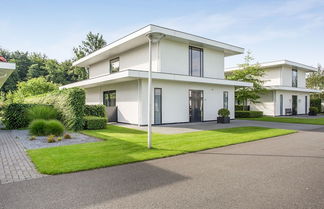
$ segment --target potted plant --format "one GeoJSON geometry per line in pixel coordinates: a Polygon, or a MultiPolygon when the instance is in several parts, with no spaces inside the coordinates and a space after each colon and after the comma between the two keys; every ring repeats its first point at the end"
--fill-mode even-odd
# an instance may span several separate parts
{"type": "Polygon", "coordinates": [[[229,114],[230,116],[230,111],[228,109],[224,108],[220,109],[218,111],[217,123],[230,123],[230,119],[229,114]]]}
{"type": "Polygon", "coordinates": [[[316,107],[311,107],[310,106],[308,115],[311,116],[316,116],[318,112],[318,108],[316,107]]]}

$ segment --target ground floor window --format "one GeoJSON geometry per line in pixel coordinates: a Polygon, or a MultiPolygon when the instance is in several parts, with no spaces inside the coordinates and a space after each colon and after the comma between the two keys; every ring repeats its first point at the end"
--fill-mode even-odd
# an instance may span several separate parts
{"type": "Polygon", "coordinates": [[[293,115],[297,115],[297,105],[298,99],[297,95],[292,95],[292,113],[293,115]]]}
{"type": "Polygon", "coordinates": [[[228,91],[224,91],[223,94],[223,108],[228,109],[228,91]]]}
{"type": "Polygon", "coordinates": [[[199,122],[203,121],[203,98],[204,98],[202,90],[189,90],[189,121],[192,122],[199,122]]]}
{"type": "Polygon", "coordinates": [[[108,107],[112,107],[116,106],[116,90],[112,90],[108,91],[104,91],[103,94],[103,104],[108,107]]]}
{"type": "Polygon", "coordinates": [[[309,97],[305,96],[305,114],[308,114],[308,98],[309,97]]]}
{"type": "Polygon", "coordinates": [[[162,89],[160,88],[154,88],[154,124],[162,124],[162,89]]]}
{"type": "Polygon", "coordinates": [[[280,94],[280,115],[283,115],[283,96],[284,95],[280,94]]]}

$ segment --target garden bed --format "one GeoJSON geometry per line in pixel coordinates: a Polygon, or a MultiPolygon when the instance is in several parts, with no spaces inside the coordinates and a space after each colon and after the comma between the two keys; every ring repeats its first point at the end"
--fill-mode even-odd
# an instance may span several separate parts
{"type": "Polygon", "coordinates": [[[26,149],[35,149],[51,147],[63,146],[67,145],[78,144],[101,141],[102,140],[96,138],[85,135],[80,133],[72,132],[73,133],[68,133],[71,137],[71,139],[62,139],[61,141],[57,141],[52,143],[48,143],[47,138],[47,136],[37,136],[35,140],[30,140],[30,136],[28,130],[15,130],[16,137],[23,145],[26,149]]]}

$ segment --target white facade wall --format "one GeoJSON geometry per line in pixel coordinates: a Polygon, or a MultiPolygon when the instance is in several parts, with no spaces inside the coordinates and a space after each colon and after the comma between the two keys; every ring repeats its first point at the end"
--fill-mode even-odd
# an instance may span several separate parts
{"type": "Polygon", "coordinates": [[[256,104],[251,103],[250,106],[250,110],[255,111],[262,111],[264,115],[273,116],[275,115],[275,93],[274,91],[270,91],[260,97],[260,103],[254,103],[256,104]]]}
{"type": "Polygon", "coordinates": [[[103,91],[116,90],[116,104],[118,108],[118,121],[126,123],[137,124],[139,117],[139,100],[138,81],[132,81],[128,82],[125,82],[106,85],[98,87],[84,89],[86,90],[86,104],[103,104],[103,91]]]}
{"type": "Polygon", "coordinates": [[[265,69],[265,73],[263,77],[262,78],[263,81],[265,81],[264,84],[266,86],[270,86],[274,85],[277,86],[281,85],[281,67],[274,67],[276,68],[271,68],[265,69]]]}
{"type": "Polygon", "coordinates": [[[276,99],[275,106],[275,116],[280,115],[280,96],[282,93],[283,97],[283,114],[285,114],[285,109],[288,108],[292,108],[292,96],[295,95],[297,96],[297,114],[307,114],[310,106],[310,94],[305,92],[301,92],[283,91],[275,91],[275,101],[276,99]],[[305,96],[307,96],[307,110],[306,112],[305,105],[305,96]]]}
{"type": "MultiPolygon", "coordinates": [[[[154,80],[153,83],[153,88],[162,88],[162,123],[172,123],[189,122],[189,90],[203,90],[204,94],[203,115],[203,121],[213,120],[217,120],[217,113],[219,109],[223,108],[223,92],[228,90],[228,108],[231,114],[231,119],[234,119],[234,87],[228,86],[215,85],[205,84],[198,84],[194,83],[154,80]]],[[[142,111],[141,124],[147,124],[147,80],[142,80],[141,109],[142,111]]],[[[154,121],[154,114],[152,114],[152,121],[154,121]]]]}

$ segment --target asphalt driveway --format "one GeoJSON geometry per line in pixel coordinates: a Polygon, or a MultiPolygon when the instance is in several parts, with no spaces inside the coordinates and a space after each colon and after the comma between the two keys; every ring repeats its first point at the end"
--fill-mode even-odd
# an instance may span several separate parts
{"type": "Polygon", "coordinates": [[[42,178],[8,184],[0,185],[0,208],[32,209],[77,208],[137,208],[141,209],[166,208],[194,208],[209,208],[266,209],[270,208],[299,209],[309,208],[324,209],[324,129],[304,132],[252,142],[162,159],[155,160],[76,173],[54,176],[47,176],[42,178]]]}

